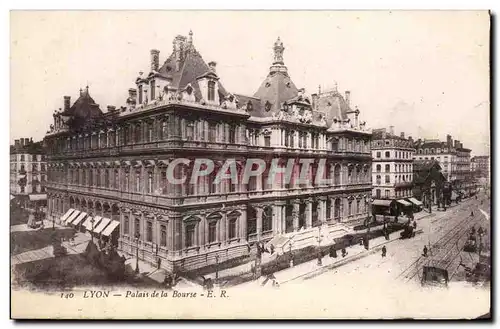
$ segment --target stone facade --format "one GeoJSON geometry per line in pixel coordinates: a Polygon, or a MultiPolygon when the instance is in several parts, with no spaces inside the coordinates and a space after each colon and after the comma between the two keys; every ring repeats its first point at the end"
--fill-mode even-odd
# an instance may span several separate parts
{"type": "MultiPolygon", "coordinates": [[[[161,67],[158,63],[159,50],[151,51],[151,72],[136,79],[137,89],[130,89],[125,108],[108,107],[108,113],[96,113],[97,106],[86,89],[75,104],[57,112],[54,124],[45,139],[49,149],[48,214],[57,221],[70,207],[120,221],[118,248],[133,256],[139,248],[139,257],[171,271],[187,271],[214,264],[217,256],[219,262],[247,254],[256,241],[268,241],[277,235],[312,229],[321,225],[333,227],[336,223],[356,223],[365,219],[370,211],[371,177],[370,131],[358,119],[359,109],[353,110],[338,92],[316,93],[310,98],[290,82],[283,60],[283,46],[280,41],[275,44],[275,61],[263,86],[254,96],[234,95],[226,91],[217,75],[214,61],[206,65],[194,47],[191,32],[189,37],[177,37],[174,41],[174,50],[161,67]],[[247,184],[225,180],[215,184],[213,175],[199,177],[195,184],[191,184],[192,165],[176,165],[173,172],[176,178],[188,177],[183,184],[174,184],[167,180],[167,170],[180,158],[208,158],[214,161],[216,174],[228,159],[234,160],[240,179],[248,159],[263,159],[268,166],[273,160],[285,166],[290,159],[308,159],[313,163],[306,182],[285,182],[282,175],[270,184],[268,169],[259,177],[252,177],[247,184]],[[315,183],[320,160],[325,160],[324,183],[315,183]],[[322,99],[335,99],[339,107],[323,106],[322,99]],[[276,90],[288,90],[285,94],[266,93],[280,84],[276,90]]],[[[300,172],[300,163],[294,162],[294,173],[300,172]]]]}

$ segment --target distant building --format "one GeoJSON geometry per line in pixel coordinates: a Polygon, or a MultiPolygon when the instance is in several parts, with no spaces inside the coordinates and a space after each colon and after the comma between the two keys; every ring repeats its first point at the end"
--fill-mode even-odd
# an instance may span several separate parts
{"type": "Polygon", "coordinates": [[[475,178],[485,178],[489,181],[490,171],[490,157],[488,156],[474,156],[471,160],[471,170],[473,173],[475,178]]]}
{"type": "Polygon", "coordinates": [[[29,195],[37,195],[45,193],[46,174],[46,161],[42,142],[33,142],[32,138],[23,138],[15,140],[15,145],[10,145],[10,189],[11,199],[15,198],[23,202],[29,200],[29,195]]]}
{"type": "Polygon", "coordinates": [[[414,180],[413,193],[415,197],[423,202],[424,207],[428,208],[431,205],[443,205],[443,203],[449,203],[446,200],[450,198],[451,191],[448,187],[447,183],[438,160],[414,160],[414,180]]]}
{"type": "Polygon", "coordinates": [[[453,189],[460,191],[467,191],[466,194],[475,188],[470,169],[470,154],[471,150],[463,147],[463,144],[458,140],[452,140],[452,135],[447,135],[447,141],[443,142],[437,139],[427,139],[423,141],[420,139],[415,142],[416,153],[414,158],[417,160],[434,160],[438,161],[442,169],[442,173],[446,180],[451,183],[453,189]]]}
{"type": "Polygon", "coordinates": [[[373,186],[372,193],[374,213],[387,213],[387,209],[391,215],[399,214],[412,207],[412,202],[404,199],[412,198],[413,164],[413,158],[415,151],[411,137],[406,139],[403,132],[399,136],[394,134],[392,126],[388,132],[385,128],[373,130],[371,146],[372,158],[372,182],[373,186]]]}

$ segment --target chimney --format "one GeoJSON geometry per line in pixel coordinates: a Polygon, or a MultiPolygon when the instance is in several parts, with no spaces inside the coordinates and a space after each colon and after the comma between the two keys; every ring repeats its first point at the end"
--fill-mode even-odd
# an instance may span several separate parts
{"type": "Polygon", "coordinates": [[[212,61],[208,63],[209,69],[213,72],[215,73],[216,71],[216,65],[217,63],[213,61],[212,61]]]}
{"type": "Polygon", "coordinates": [[[179,35],[174,39],[173,43],[175,58],[176,67],[176,71],[179,71],[181,66],[181,61],[183,60],[185,47],[186,37],[179,35]]]}
{"type": "Polygon", "coordinates": [[[459,148],[459,140],[454,140],[454,146],[455,150],[457,148],[459,148]]]}
{"type": "Polygon", "coordinates": [[[389,133],[392,135],[394,135],[394,126],[391,125],[389,128],[389,133]]]}
{"type": "Polygon", "coordinates": [[[312,101],[312,109],[315,110],[316,110],[317,103],[319,98],[318,94],[313,94],[311,95],[312,101]]]}
{"type": "Polygon", "coordinates": [[[116,109],[116,107],[111,105],[108,105],[107,108],[108,112],[114,112],[116,109]]]}
{"type": "Polygon", "coordinates": [[[348,106],[350,107],[350,91],[345,91],[345,100],[348,106]]]}
{"type": "Polygon", "coordinates": [[[400,135],[401,138],[405,138],[405,133],[403,132],[401,132],[400,135]]]}
{"type": "Polygon", "coordinates": [[[131,98],[135,99],[137,95],[137,90],[133,88],[131,88],[128,90],[129,98],[131,98]]]}
{"type": "Polygon", "coordinates": [[[152,71],[158,71],[159,67],[159,55],[160,51],[155,49],[151,49],[150,52],[151,70],[152,71]]]}
{"type": "Polygon", "coordinates": [[[70,102],[71,98],[70,96],[64,96],[64,108],[65,112],[67,110],[69,110],[70,106],[70,102]]]}
{"type": "Polygon", "coordinates": [[[452,146],[452,136],[448,134],[447,137],[447,144],[448,148],[451,148],[452,146]]]}
{"type": "Polygon", "coordinates": [[[20,145],[20,143],[19,139],[16,139],[15,142],[14,146],[15,145],[17,147],[21,146],[20,145]]]}

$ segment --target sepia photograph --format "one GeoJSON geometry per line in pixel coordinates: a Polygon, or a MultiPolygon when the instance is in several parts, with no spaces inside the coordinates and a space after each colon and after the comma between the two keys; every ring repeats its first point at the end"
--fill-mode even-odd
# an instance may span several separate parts
{"type": "Polygon", "coordinates": [[[491,205],[490,40],[491,14],[487,10],[279,11],[124,10],[94,11],[11,10],[10,24],[10,302],[12,319],[326,319],[349,320],[400,319],[491,319],[492,244],[491,205]]]}

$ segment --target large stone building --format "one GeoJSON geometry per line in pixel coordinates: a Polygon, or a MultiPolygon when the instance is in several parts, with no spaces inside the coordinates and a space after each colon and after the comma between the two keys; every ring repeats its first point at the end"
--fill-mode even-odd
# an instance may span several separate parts
{"type": "Polygon", "coordinates": [[[490,173],[490,157],[486,155],[484,156],[474,156],[471,160],[471,171],[473,175],[476,182],[480,185],[485,186],[489,185],[490,173]]]}
{"type": "Polygon", "coordinates": [[[419,140],[415,143],[416,153],[414,158],[417,160],[437,160],[442,168],[442,173],[447,180],[452,184],[453,189],[466,192],[467,193],[474,188],[474,184],[471,173],[470,166],[470,154],[471,150],[463,147],[463,144],[458,140],[452,140],[452,135],[447,135],[447,142],[442,142],[438,140],[419,140]]]}
{"type": "Polygon", "coordinates": [[[188,37],[179,36],[174,39],[172,52],[160,66],[158,50],[151,50],[151,64],[147,73],[140,73],[123,108],[108,107],[106,114],[92,99],[87,87],[72,106],[66,96],[64,109],[55,112],[53,124],[45,139],[50,151],[49,162],[49,216],[58,221],[71,209],[120,224],[104,230],[109,234],[114,229],[118,237],[118,249],[135,256],[137,247],[139,258],[172,271],[187,271],[248,254],[250,246],[257,241],[268,241],[278,235],[301,235],[308,244],[317,243],[311,232],[320,225],[332,235],[345,223],[358,223],[366,218],[370,212],[371,178],[370,132],[359,119],[359,110],[351,107],[349,91],[343,96],[335,89],[316,93],[309,98],[291,79],[283,59],[284,45],[278,38],[274,46],[274,60],[267,76],[253,96],[231,94],[222,84],[216,70],[216,62],[206,63],[194,46],[191,32],[188,37]],[[240,179],[247,161],[253,158],[263,159],[268,165],[274,160],[282,164],[293,158],[294,173],[299,172],[301,164],[294,160],[305,158],[314,161],[306,182],[285,181],[283,175],[269,184],[269,170],[247,182],[224,180],[215,184],[214,176],[223,166],[227,159],[234,159],[240,179]],[[192,183],[190,177],[194,160],[187,165],[174,165],[181,158],[209,158],[215,162],[215,172],[192,183]],[[311,178],[321,172],[318,164],[321,159],[326,159],[325,182],[318,183],[311,178]],[[171,168],[176,178],[189,177],[181,184],[175,184],[166,177],[171,168]]]}
{"type": "Polygon", "coordinates": [[[374,213],[389,213],[393,215],[399,214],[403,212],[408,208],[412,208],[415,204],[420,205],[418,201],[413,199],[413,203],[407,200],[412,199],[413,163],[413,158],[415,151],[411,137],[405,138],[403,131],[399,136],[394,134],[394,129],[391,125],[389,132],[385,128],[373,130],[371,146],[372,160],[372,180],[373,188],[372,192],[374,213]]]}
{"type": "Polygon", "coordinates": [[[16,198],[23,202],[29,200],[29,195],[39,195],[45,193],[46,173],[46,164],[45,153],[41,142],[33,142],[32,138],[22,138],[15,140],[15,144],[10,146],[10,190],[11,198],[16,198]]]}

